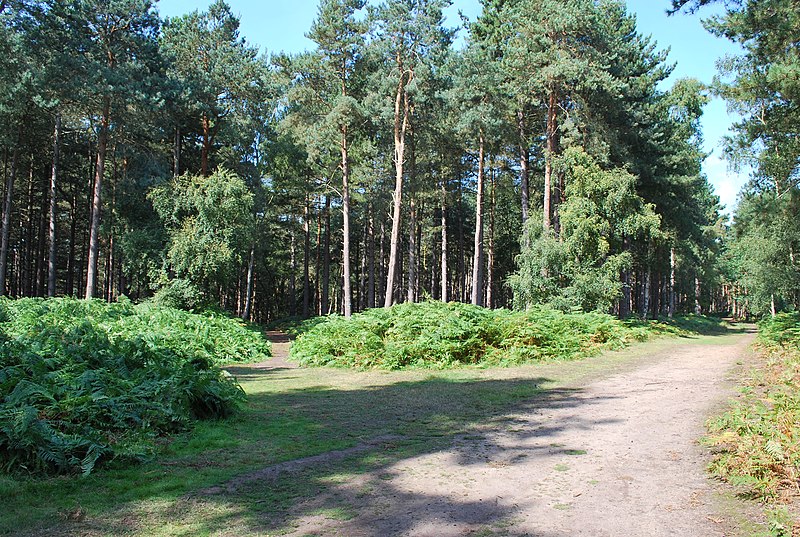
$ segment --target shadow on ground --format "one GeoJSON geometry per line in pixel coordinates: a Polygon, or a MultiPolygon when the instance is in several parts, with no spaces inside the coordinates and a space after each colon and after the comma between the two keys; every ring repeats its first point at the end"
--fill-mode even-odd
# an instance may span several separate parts
{"type": "MultiPolygon", "coordinates": [[[[513,414],[592,405],[594,401],[579,390],[545,388],[552,381],[540,377],[502,380],[454,380],[438,378],[348,389],[321,386],[250,395],[250,411],[239,429],[241,443],[231,451],[207,455],[186,457],[169,462],[171,471],[202,473],[215,466],[214,457],[240,457],[249,450],[262,452],[251,433],[260,427],[267,433],[270,428],[265,421],[280,415],[296,417],[297,429],[280,431],[290,435],[291,451],[276,450],[250,462],[249,468],[224,482],[162,498],[167,507],[147,510],[133,502],[112,513],[102,513],[83,522],[69,524],[66,533],[111,534],[128,533],[138,525],[140,534],[151,534],[154,527],[175,527],[166,533],[237,535],[282,533],[312,521],[314,527],[335,531],[336,524],[347,524],[347,535],[404,535],[421,526],[468,525],[485,535],[513,535],[508,528],[521,506],[501,503],[458,501],[449,495],[411,494],[395,486],[395,466],[410,458],[456,448],[459,466],[467,466],[502,457],[504,464],[513,464],[517,457],[554,456],[572,447],[509,449],[508,443],[534,436],[545,438],[567,428],[588,428],[591,424],[572,419],[569,423],[552,423],[543,418],[541,425],[530,429],[517,422],[513,414]],[[491,445],[482,432],[499,429],[505,431],[504,446],[491,445]],[[480,444],[479,452],[469,447],[480,444]]],[[[289,380],[285,374],[304,374],[303,370],[286,371],[272,370],[247,373],[254,377],[289,380]]],[[[239,376],[247,386],[247,376],[239,376]]]]}

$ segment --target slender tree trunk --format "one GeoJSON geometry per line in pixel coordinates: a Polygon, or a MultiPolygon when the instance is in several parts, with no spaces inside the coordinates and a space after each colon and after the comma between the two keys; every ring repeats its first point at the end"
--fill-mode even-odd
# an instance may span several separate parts
{"type": "Polygon", "coordinates": [[[484,172],[484,162],[485,158],[484,151],[485,142],[482,129],[479,134],[479,147],[478,170],[476,202],[476,220],[474,238],[474,247],[472,281],[472,292],[471,301],[473,305],[483,306],[483,260],[484,256],[483,245],[484,230],[483,221],[484,172]]]}
{"type": "Polygon", "coordinates": [[[521,191],[521,197],[522,219],[523,229],[529,217],[529,149],[525,126],[525,117],[523,107],[520,107],[517,111],[517,123],[519,138],[520,183],[521,191]]]}
{"type": "Polygon", "coordinates": [[[416,302],[415,287],[417,268],[417,246],[416,237],[417,217],[416,200],[412,197],[410,201],[409,240],[407,286],[407,302],[416,302]]]}
{"type": "Polygon", "coordinates": [[[650,304],[651,292],[651,269],[648,267],[645,272],[644,281],[642,292],[642,308],[641,315],[642,319],[648,319],[649,317],[650,304]]]}
{"type": "Polygon", "coordinates": [[[668,317],[671,318],[674,316],[676,307],[676,292],[675,288],[676,282],[676,255],[674,245],[670,250],[670,271],[669,296],[668,317]]]}
{"type": "Polygon", "coordinates": [[[490,308],[494,308],[494,276],[495,254],[495,237],[496,187],[493,166],[490,172],[490,185],[491,189],[490,196],[490,213],[488,251],[487,278],[487,294],[486,307],[490,308]]]}
{"type": "Polygon", "coordinates": [[[441,298],[442,302],[448,302],[448,273],[447,252],[448,246],[447,223],[447,199],[446,180],[443,173],[441,185],[441,196],[440,200],[441,208],[441,283],[441,298]]]}
{"type": "Polygon", "coordinates": [[[351,268],[350,253],[350,203],[349,180],[348,146],[347,137],[347,127],[343,126],[341,133],[341,164],[343,187],[342,193],[343,227],[343,257],[342,261],[343,273],[343,294],[342,298],[343,304],[344,316],[349,318],[352,312],[351,268]]]}
{"type": "Polygon", "coordinates": [[[324,239],[323,261],[322,292],[320,311],[321,315],[329,314],[331,309],[330,300],[330,291],[331,245],[330,237],[331,233],[331,220],[330,216],[331,208],[331,201],[330,196],[326,194],[325,198],[324,231],[325,232],[324,239]]]}
{"type": "Polygon", "coordinates": [[[53,146],[53,156],[49,189],[49,228],[48,243],[49,247],[48,252],[48,276],[47,293],[48,297],[54,297],[56,289],[56,246],[57,192],[56,187],[57,187],[60,145],[61,118],[61,114],[57,113],[55,119],[53,146]]]}
{"type": "Polygon", "coordinates": [[[246,292],[244,308],[242,315],[242,320],[250,320],[252,309],[252,302],[254,282],[255,249],[255,244],[252,244],[250,251],[247,275],[246,284],[246,292]]]}
{"type": "Polygon", "coordinates": [[[98,140],[97,159],[92,200],[91,223],[89,241],[89,248],[85,294],[86,299],[93,298],[96,287],[100,224],[100,214],[102,206],[101,196],[110,121],[110,98],[106,97],[104,103],[98,140]]]}
{"type": "Polygon", "coordinates": [[[459,208],[458,229],[457,227],[458,237],[458,264],[457,268],[458,274],[458,301],[466,302],[466,282],[467,278],[466,271],[465,248],[464,241],[465,237],[463,219],[464,212],[463,191],[463,184],[459,180],[458,187],[458,193],[459,197],[458,202],[459,208]]]}
{"type": "Polygon", "coordinates": [[[303,226],[304,232],[304,265],[303,288],[303,317],[307,319],[310,315],[310,256],[310,225],[309,221],[310,217],[309,201],[307,196],[304,207],[304,222],[303,226]]]}
{"type": "MultiPolygon", "coordinates": [[[[379,261],[378,280],[379,278],[377,289],[381,292],[386,290],[385,281],[385,276],[389,270],[384,270],[385,256],[385,238],[386,232],[384,219],[381,222],[379,241],[380,239],[379,254],[379,261]]],[[[379,297],[385,300],[385,294],[384,297],[379,297]]]]}
{"type": "Polygon", "coordinates": [[[375,308],[375,250],[374,223],[373,205],[368,202],[368,211],[367,248],[368,264],[367,303],[366,308],[375,308]]]}
{"type": "MultiPolygon", "coordinates": [[[[630,315],[632,309],[631,300],[632,302],[631,285],[631,275],[629,269],[624,269],[621,274],[622,290],[622,297],[619,303],[619,318],[625,318],[630,315]]],[[[630,247],[630,238],[627,236],[623,236],[623,252],[629,251],[630,247]]]]}
{"type": "Polygon", "coordinates": [[[397,61],[400,72],[400,77],[395,97],[394,120],[394,151],[395,173],[395,188],[393,196],[393,212],[388,269],[384,307],[390,307],[394,304],[396,277],[396,272],[398,264],[398,255],[400,244],[401,216],[406,133],[409,125],[410,104],[406,88],[407,84],[411,82],[413,75],[405,70],[398,52],[397,61]]]}
{"type": "Polygon", "coordinates": [[[19,163],[19,147],[21,143],[22,125],[20,125],[18,132],[17,142],[14,147],[10,169],[6,182],[3,209],[2,226],[0,244],[0,296],[6,296],[6,291],[7,265],[8,256],[12,206],[14,185],[19,163]]]}
{"type": "Polygon", "coordinates": [[[296,241],[294,232],[292,230],[290,241],[290,250],[291,260],[290,258],[291,269],[289,287],[289,292],[290,300],[288,305],[289,313],[292,317],[296,315],[296,272],[297,268],[296,253],[296,241]]]}
{"type": "Polygon", "coordinates": [[[702,315],[702,309],[700,301],[701,291],[701,287],[699,277],[695,276],[695,306],[694,311],[696,315],[702,315]]]}
{"type": "Polygon", "coordinates": [[[558,128],[557,119],[557,97],[555,92],[551,92],[548,101],[546,125],[545,169],[544,178],[543,219],[543,228],[545,232],[550,231],[552,227],[551,214],[553,210],[552,205],[552,182],[553,168],[552,164],[557,150],[557,132],[558,128]]]}

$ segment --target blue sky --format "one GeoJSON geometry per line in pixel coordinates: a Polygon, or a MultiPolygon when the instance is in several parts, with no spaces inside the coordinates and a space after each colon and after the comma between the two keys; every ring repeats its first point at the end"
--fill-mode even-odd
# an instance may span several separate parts
{"type": "MultiPolygon", "coordinates": [[[[677,64],[669,82],[684,77],[693,77],[709,84],[716,73],[715,61],[724,55],[738,52],[731,42],[711,36],[702,26],[701,17],[714,13],[710,8],[701,11],[700,16],[680,14],[670,17],[664,14],[670,0],[627,0],[628,9],[637,15],[639,31],[646,35],[652,35],[660,49],[670,48],[669,61],[677,64]]],[[[232,9],[241,19],[241,33],[247,41],[267,52],[298,52],[311,47],[311,42],[304,37],[316,15],[318,0],[227,0],[232,9]]],[[[746,177],[729,171],[722,157],[721,139],[727,132],[733,120],[727,114],[725,103],[716,98],[706,109],[703,119],[705,150],[711,154],[704,164],[704,170],[724,204],[730,210],[746,177]]],[[[162,16],[177,16],[197,9],[204,10],[212,0],[160,0],[157,5],[162,16]]],[[[480,14],[479,0],[455,0],[448,12],[449,19],[456,25],[458,10],[473,20],[480,14]]]]}

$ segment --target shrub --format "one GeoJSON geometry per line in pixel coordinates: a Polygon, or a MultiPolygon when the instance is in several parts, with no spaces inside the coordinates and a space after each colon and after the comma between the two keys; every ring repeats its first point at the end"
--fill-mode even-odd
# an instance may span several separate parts
{"type": "Polygon", "coordinates": [[[156,437],[187,428],[194,420],[227,417],[243,402],[243,392],[236,382],[217,367],[223,361],[265,359],[269,351],[267,343],[242,323],[218,314],[197,315],[151,304],[135,306],[125,298],[116,304],[70,299],[2,299],[0,307],[0,371],[0,465],[4,470],[43,473],[91,472],[99,461],[116,458],[139,459],[152,454],[156,437]]]}
{"type": "Polygon", "coordinates": [[[291,349],[291,356],[305,365],[326,365],[348,367],[393,369],[414,367],[438,369],[463,365],[507,365],[547,359],[566,359],[589,355],[602,349],[623,347],[632,341],[642,339],[657,331],[680,331],[662,324],[620,321],[608,315],[596,313],[566,313],[542,307],[523,312],[492,310],[465,304],[431,301],[420,303],[404,303],[388,309],[373,309],[354,315],[349,319],[334,315],[303,325],[291,349]]]}
{"type": "Polygon", "coordinates": [[[727,412],[709,421],[707,443],[714,447],[716,454],[710,468],[714,474],[741,488],[747,494],[767,503],[779,500],[786,495],[796,495],[800,474],[800,313],[779,314],[759,323],[759,337],[765,362],[752,371],[742,389],[743,396],[733,404],[727,412]]]}

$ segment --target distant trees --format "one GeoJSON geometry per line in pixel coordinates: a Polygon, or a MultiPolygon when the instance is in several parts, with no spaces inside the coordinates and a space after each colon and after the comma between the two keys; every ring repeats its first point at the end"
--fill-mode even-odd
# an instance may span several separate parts
{"type": "MultiPolygon", "coordinates": [[[[735,135],[728,140],[727,153],[733,165],[748,165],[753,171],[752,178],[741,193],[729,239],[729,249],[726,254],[729,292],[737,302],[737,312],[774,313],[778,309],[800,309],[800,267],[797,252],[800,247],[800,228],[797,223],[800,206],[800,58],[797,44],[800,40],[800,14],[796,2],[778,0],[725,3],[724,13],[707,21],[707,27],[713,34],[737,42],[744,49],[741,55],[720,61],[721,75],[715,82],[714,89],[743,118],[735,127],[735,135]]],[[[693,11],[710,2],[674,0],[673,10],[685,7],[693,11]]]]}
{"type": "Polygon", "coordinates": [[[734,265],[721,263],[718,203],[702,173],[698,122],[707,91],[695,81],[680,81],[668,92],[656,87],[669,73],[664,54],[639,33],[621,2],[486,1],[481,18],[465,27],[464,47],[457,48],[443,18],[444,0],[389,0],[371,8],[362,0],[322,0],[309,34],[314,49],[295,55],[262,56],[239,35],[238,20],[224,0],[216,0],[208,9],[162,21],[147,0],[14,2],[1,12],[0,148],[4,177],[0,278],[3,291],[15,296],[50,294],[145,298],[162,288],[189,293],[187,285],[244,317],[263,321],[281,316],[343,313],[427,298],[460,301],[493,307],[540,304],[647,316],[726,306],[719,278],[734,265]]]}

